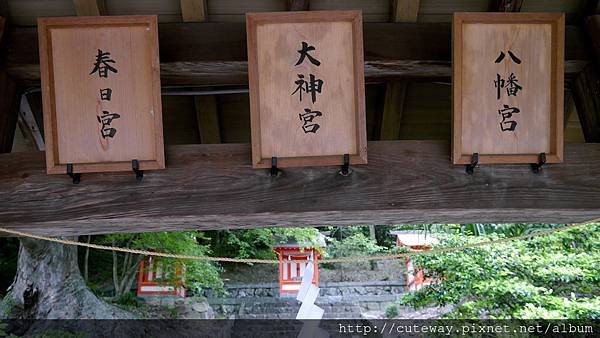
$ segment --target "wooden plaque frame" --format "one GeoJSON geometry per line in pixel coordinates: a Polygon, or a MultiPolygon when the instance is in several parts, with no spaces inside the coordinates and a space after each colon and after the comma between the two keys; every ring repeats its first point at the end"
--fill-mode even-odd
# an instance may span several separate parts
{"type": "MultiPolygon", "coordinates": [[[[550,110],[549,115],[550,125],[548,139],[549,152],[546,152],[546,163],[561,163],[563,159],[564,143],[563,139],[564,93],[564,42],[565,18],[564,13],[454,13],[453,25],[453,113],[452,160],[454,164],[471,164],[472,153],[463,152],[462,124],[463,116],[462,103],[463,87],[463,34],[465,25],[472,24],[549,24],[551,28],[550,39],[551,43],[550,52],[551,56],[550,69],[550,110]]],[[[479,164],[538,163],[540,153],[523,153],[507,154],[479,153],[479,164]]]]}
{"type": "MultiPolygon", "coordinates": [[[[305,12],[246,13],[249,85],[250,89],[252,156],[252,164],[254,168],[267,168],[271,166],[271,156],[262,154],[261,141],[261,110],[259,87],[259,66],[257,40],[257,30],[259,26],[267,24],[311,23],[350,22],[352,26],[352,49],[354,80],[354,104],[356,152],[349,154],[350,164],[367,164],[367,144],[364,87],[364,69],[362,23],[361,11],[311,11],[305,12]]],[[[330,165],[342,165],[344,161],[344,154],[337,155],[286,157],[277,157],[277,167],[325,166],[330,165]]]]}
{"type": "MultiPolygon", "coordinates": [[[[132,171],[132,160],[138,159],[139,170],[165,169],[160,77],[160,68],[158,42],[157,16],[99,16],[97,17],[76,17],[38,18],[38,28],[43,107],[46,153],[47,174],[65,174],[67,170],[67,164],[72,164],[74,173],[132,171]],[[144,56],[150,63],[145,77],[152,83],[147,84],[148,91],[152,97],[149,103],[153,118],[145,123],[153,128],[151,137],[154,141],[154,145],[146,147],[151,154],[150,158],[133,158],[129,160],[109,161],[104,162],[88,161],[69,163],[62,163],[59,159],[60,145],[57,122],[57,98],[55,90],[55,72],[53,58],[52,33],[53,29],[87,29],[96,27],[101,28],[128,27],[145,27],[148,32],[146,36],[147,51],[144,56]]],[[[137,139],[137,134],[127,138],[132,142],[137,139]]],[[[74,50],[79,46],[73,46],[74,50]]]]}

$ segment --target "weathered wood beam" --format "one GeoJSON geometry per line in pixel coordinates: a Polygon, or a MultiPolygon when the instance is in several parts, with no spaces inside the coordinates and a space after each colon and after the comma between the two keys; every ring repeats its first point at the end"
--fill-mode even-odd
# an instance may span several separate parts
{"type": "Polygon", "coordinates": [[[308,11],[310,8],[310,0],[287,0],[287,7],[286,7],[288,11],[308,11]]]}
{"type": "Polygon", "coordinates": [[[203,22],[207,21],[208,13],[206,0],[180,0],[180,5],[182,16],[182,20],[185,22],[203,22]]]}
{"type": "MultiPolygon", "coordinates": [[[[245,25],[241,23],[173,23],[159,25],[160,54],[161,64],[161,84],[166,85],[234,85],[247,84],[247,55],[245,25]]],[[[368,81],[382,81],[398,79],[420,80],[449,80],[451,75],[451,24],[435,23],[365,23],[364,28],[365,74],[368,81]]],[[[13,77],[30,85],[39,85],[39,63],[37,33],[36,28],[14,28],[7,35],[8,45],[0,54],[7,70],[13,77]]],[[[590,60],[582,29],[577,26],[566,26],[566,74],[571,77],[582,69],[590,60]]]]}
{"type": "Polygon", "coordinates": [[[194,97],[195,107],[197,120],[201,143],[204,144],[212,144],[221,143],[220,128],[217,99],[216,95],[206,95],[202,96],[198,96],[194,97]]]}
{"type": "Polygon", "coordinates": [[[396,140],[400,137],[401,122],[403,113],[405,96],[406,96],[407,84],[406,82],[391,82],[387,84],[381,123],[380,136],[380,140],[396,140]]]}
{"type": "Polygon", "coordinates": [[[244,144],[194,145],[171,146],[167,148],[167,169],[145,173],[143,183],[137,182],[131,173],[86,174],[79,185],[74,185],[66,175],[45,175],[44,152],[0,154],[0,226],[47,235],[75,235],[132,232],[223,229],[274,226],[308,226],[369,224],[521,222],[554,223],[586,221],[600,216],[600,144],[566,144],[565,163],[545,167],[540,174],[533,174],[527,165],[480,166],[474,175],[466,175],[464,166],[451,166],[448,142],[430,141],[369,142],[369,165],[354,166],[352,175],[345,177],[338,174],[339,167],[287,168],[280,177],[272,178],[266,170],[251,169],[250,145],[244,144]]]}
{"type": "Polygon", "coordinates": [[[78,16],[98,16],[105,15],[106,11],[105,0],[73,0],[75,7],[76,12],[78,16]]]}
{"type": "Polygon", "coordinates": [[[390,19],[391,22],[416,22],[419,10],[420,4],[420,0],[391,0],[391,4],[390,19]]]}

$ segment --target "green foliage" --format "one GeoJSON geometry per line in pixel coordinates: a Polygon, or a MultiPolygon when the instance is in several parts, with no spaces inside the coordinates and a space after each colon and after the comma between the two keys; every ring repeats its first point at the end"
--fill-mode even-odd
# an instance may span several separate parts
{"type": "MultiPolygon", "coordinates": [[[[118,246],[125,246],[129,248],[186,255],[203,256],[211,255],[210,245],[201,245],[199,242],[207,239],[201,232],[158,232],[156,233],[128,234],[118,234],[106,236],[103,240],[106,244],[114,244],[118,246]]],[[[179,262],[174,259],[164,259],[165,275],[170,276],[175,276],[174,270],[182,264],[185,266],[185,276],[187,289],[198,295],[203,289],[212,289],[217,293],[224,292],[223,283],[220,277],[220,268],[215,264],[205,261],[190,260],[179,262]]]]}
{"type": "Polygon", "coordinates": [[[371,239],[367,237],[362,233],[358,232],[340,241],[335,239],[332,239],[326,250],[327,256],[333,258],[357,255],[370,255],[379,253],[385,251],[386,248],[378,245],[371,239]]]}
{"type": "Polygon", "coordinates": [[[387,307],[385,312],[386,318],[394,318],[399,315],[399,313],[398,306],[393,304],[387,307]]]}
{"type": "Polygon", "coordinates": [[[212,239],[212,247],[216,256],[243,258],[274,259],[275,255],[273,250],[273,246],[278,243],[290,240],[303,244],[307,247],[317,246],[318,230],[314,228],[262,228],[248,230],[220,231],[208,232],[212,239]]]}
{"type": "MultiPolygon", "coordinates": [[[[416,267],[423,267],[427,276],[440,279],[440,283],[430,285],[417,292],[411,293],[402,298],[402,303],[416,307],[435,305],[458,304],[449,317],[454,318],[506,318],[579,319],[600,318],[600,277],[597,270],[600,262],[600,225],[591,225],[584,229],[571,230],[551,235],[497,245],[492,245],[433,255],[417,256],[413,259],[416,267]]],[[[511,232],[505,229],[500,233],[478,236],[465,236],[458,231],[454,234],[439,233],[435,235],[441,242],[441,246],[457,246],[504,237],[504,232],[511,232]]],[[[526,227],[521,233],[532,231],[526,227]]]]}

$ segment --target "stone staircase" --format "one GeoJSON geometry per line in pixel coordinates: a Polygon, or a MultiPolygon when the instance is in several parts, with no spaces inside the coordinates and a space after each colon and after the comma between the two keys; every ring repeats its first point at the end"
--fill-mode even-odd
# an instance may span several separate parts
{"type": "MultiPolygon", "coordinates": [[[[225,318],[236,319],[294,319],[301,305],[295,298],[279,297],[247,297],[243,298],[233,298],[209,299],[209,302],[214,310],[220,315],[225,318]]],[[[324,319],[352,319],[361,318],[363,312],[371,310],[385,311],[386,306],[398,300],[399,296],[395,295],[364,295],[362,296],[321,296],[317,298],[316,305],[324,309],[324,319]]]]}
{"type": "MultiPolygon", "coordinates": [[[[339,282],[321,283],[319,295],[316,301],[316,305],[324,309],[324,319],[361,319],[366,312],[384,312],[390,304],[394,303],[405,293],[404,280],[399,281],[351,282],[339,282]]],[[[263,283],[261,284],[234,284],[226,286],[228,296],[223,298],[207,295],[209,303],[214,310],[217,317],[235,319],[294,319],[301,305],[294,297],[282,297],[279,293],[279,285],[275,283],[263,283]]]]}

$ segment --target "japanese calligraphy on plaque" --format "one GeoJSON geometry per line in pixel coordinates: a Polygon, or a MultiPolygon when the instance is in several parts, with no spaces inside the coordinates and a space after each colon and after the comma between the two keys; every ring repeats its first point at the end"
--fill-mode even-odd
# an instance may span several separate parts
{"type": "Polygon", "coordinates": [[[247,22],[253,165],[257,169],[271,166],[273,158],[277,158],[278,167],[343,164],[344,155],[348,154],[351,164],[366,164],[366,136],[364,94],[364,71],[362,45],[362,21],[359,11],[343,11],[321,12],[316,11],[292,13],[247,13],[247,22]]]}
{"type": "Polygon", "coordinates": [[[469,164],[473,155],[478,153],[479,163],[537,163],[541,154],[545,155],[547,163],[562,162],[563,152],[564,18],[564,14],[526,13],[509,14],[501,13],[455,13],[453,36],[453,163],[458,164],[469,164]]]}
{"type": "Polygon", "coordinates": [[[155,16],[136,16],[132,17],[102,17],[46,18],[38,20],[45,132],[47,172],[51,174],[64,174],[69,164],[76,173],[132,170],[132,161],[137,160],[138,170],[164,169],[164,154],[159,72],[157,26],[155,16]]]}

